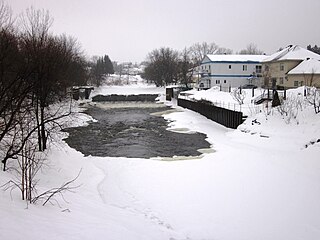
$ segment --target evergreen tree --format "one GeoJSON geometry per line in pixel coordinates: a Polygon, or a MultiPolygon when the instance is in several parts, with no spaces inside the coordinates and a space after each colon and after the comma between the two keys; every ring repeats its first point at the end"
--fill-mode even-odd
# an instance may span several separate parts
{"type": "Polygon", "coordinates": [[[105,73],[108,74],[114,74],[114,70],[113,65],[108,55],[106,55],[105,54],[104,59],[105,73]]]}
{"type": "Polygon", "coordinates": [[[102,78],[103,80],[104,75],[113,74],[114,72],[113,64],[112,63],[108,55],[104,55],[103,57],[99,57],[93,65],[92,68],[92,75],[94,79],[95,84],[98,86],[102,85],[101,84],[102,78]]]}
{"type": "Polygon", "coordinates": [[[316,44],[313,48],[311,45],[308,45],[307,48],[308,50],[318,54],[320,54],[320,46],[319,48],[316,44]]]}

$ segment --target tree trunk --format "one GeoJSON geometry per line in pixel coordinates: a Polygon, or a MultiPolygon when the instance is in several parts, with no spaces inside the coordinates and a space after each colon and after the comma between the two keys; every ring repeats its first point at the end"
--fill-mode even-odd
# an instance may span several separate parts
{"type": "Polygon", "coordinates": [[[40,127],[39,112],[39,104],[37,99],[36,104],[36,108],[35,112],[36,118],[37,127],[38,141],[38,145],[39,151],[42,151],[42,145],[41,134],[40,127]]]}
{"type": "Polygon", "coordinates": [[[22,200],[25,200],[25,195],[24,197],[25,191],[25,168],[24,155],[24,151],[22,151],[21,162],[21,188],[22,200]]]}
{"type": "Polygon", "coordinates": [[[47,139],[45,130],[44,115],[44,108],[42,105],[40,109],[41,113],[41,131],[42,147],[42,151],[44,151],[47,147],[47,139]]]}

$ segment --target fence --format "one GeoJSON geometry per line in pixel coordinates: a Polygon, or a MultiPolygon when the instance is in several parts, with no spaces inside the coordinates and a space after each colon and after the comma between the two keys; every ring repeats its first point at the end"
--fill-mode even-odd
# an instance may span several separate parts
{"type": "Polygon", "coordinates": [[[195,111],[208,118],[216,122],[229,128],[231,128],[236,129],[239,125],[243,123],[244,120],[243,113],[241,112],[234,111],[216,106],[209,102],[205,101],[192,101],[178,98],[178,105],[185,108],[195,111]]]}
{"type": "MultiPolygon", "coordinates": [[[[251,116],[264,111],[265,106],[261,104],[259,105],[254,104],[254,102],[252,99],[251,103],[239,104],[240,103],[228,102],[220,101],[216,100],[216,101],[211,99],[210,101],[211,105],[222,108],[237,112],[242,112],[244,116],[251,116]]],[[[180,99],[182,99],[194,102],[197,101],[206,101],[206,99],[204,99],[198,100],[194,98],[193,94],[184,93],[180,93],[179,98],[180,99]]]]}

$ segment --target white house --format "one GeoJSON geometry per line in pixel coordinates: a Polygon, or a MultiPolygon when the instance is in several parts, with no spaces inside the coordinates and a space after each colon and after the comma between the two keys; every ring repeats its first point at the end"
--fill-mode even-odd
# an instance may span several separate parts
{"type": "Polygon", "coordinates": [[[262,70],[262,66],[261,61],[267,57],[266,55],[206,55],[202,61],[200,65],[198,70],[199,74],[199,82],[198,87],[201,89],[207,89],[212,87],[217,86],[221,87],[221,90],[226,91],[231,87],[239,87],[248,84],[261,85],[260,81],[262,70]]]}

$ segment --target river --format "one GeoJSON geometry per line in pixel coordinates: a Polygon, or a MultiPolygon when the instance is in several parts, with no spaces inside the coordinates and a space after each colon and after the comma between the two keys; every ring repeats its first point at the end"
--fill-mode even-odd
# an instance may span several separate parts
{"type": "Polygon", "coordinates": [[[98,121],[91,122],[86,126],[63,129],[70,134],[65,140],[70,147],[74,148],[81,152],[86,156],[90,155],[94,156],[111,157],[145,158],[183,156],[197,156],[201,155],[200,149],[210,148],[210,144],[206,140],[206,135],[199,133],[185,133],[177,131],[168,131],[168,122],[160,114],[167,111],[175,111],[162,104],[134,102],[119,103],[90,103],[85,106],[85,113],[90,115],[98,121]]]}

